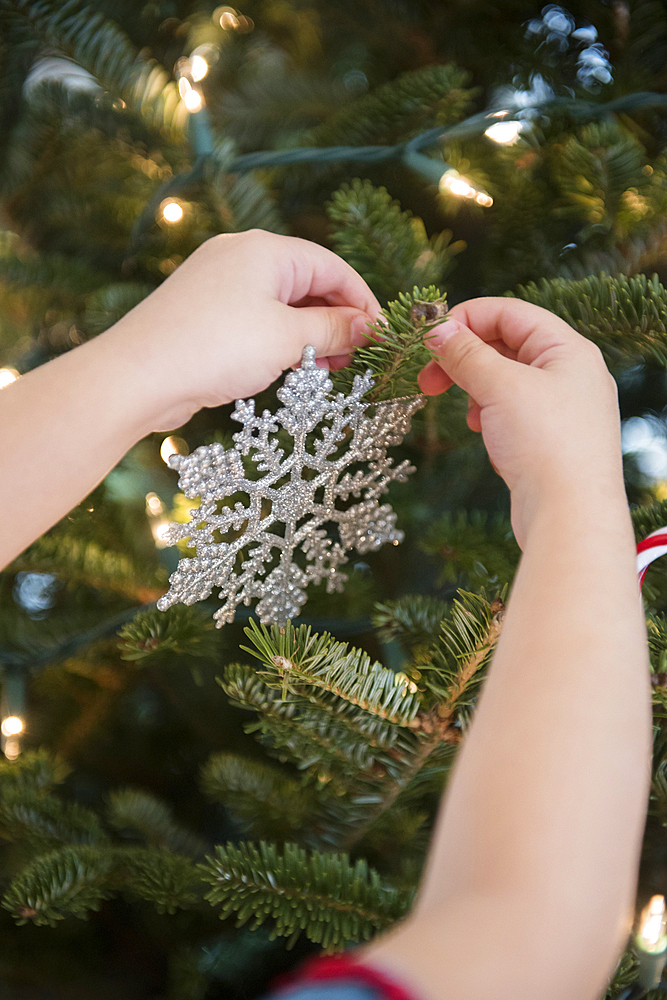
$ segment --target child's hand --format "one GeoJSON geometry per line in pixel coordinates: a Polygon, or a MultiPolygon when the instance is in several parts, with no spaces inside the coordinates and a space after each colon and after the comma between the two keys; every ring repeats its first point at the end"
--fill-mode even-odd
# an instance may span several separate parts
{"type": "Polygon", "coordinates": [[[619,412],[616,386],[597,347],[547,310],[514,298],[483,297],[458,304],[450,310],[446,323],[432,331],[428,344],[439,356],[421,371],[420,386],[425,394],[436,395],[456,383],[469,394],[468,426],[481,433],[491,461],[512,493],[512,526],[522,549],[534,512],[543,503],[576,495],[584,503],[590,488],[599,485],[611,494],[623,489],[619,412]]]}
{"type": "Polygon", "coordinates": [[[380,306],[363,279],[342,259],[329,250],[306,240],[253,229],[243,233],[217,236],[202,244],[165,282],[110,330],[107,335],[122,340],[119,349],[128,351],[128,362],[142,367],[145,391],[151,393],[149,420],[155,425],[150,430],[169,430],[182,425],[200,408],[216,406],[260,392],[277,379],[286,368],[298,365],[304,345],[313,344],[319,358],[327,358],[334,369],[348,362],[351,349],[367,342],[363,333],[380,312],[380,306]]]}

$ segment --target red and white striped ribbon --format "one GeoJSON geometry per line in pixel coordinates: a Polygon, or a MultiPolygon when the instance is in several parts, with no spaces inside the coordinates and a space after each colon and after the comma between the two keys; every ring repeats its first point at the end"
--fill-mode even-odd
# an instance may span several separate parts
{"type": "Polygon", "coordinates": [[[640,591],[649,565],[656,559],[663,555],[667,554],[667,526],[658,529],[650,534],[637,544],[637,569],[639,581],[640,591]]]}

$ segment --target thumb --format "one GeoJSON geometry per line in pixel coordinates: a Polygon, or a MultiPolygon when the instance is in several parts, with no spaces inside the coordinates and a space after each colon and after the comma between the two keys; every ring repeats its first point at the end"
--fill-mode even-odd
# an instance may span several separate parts
{"type": "Polygon", "coordinates": [[[508,378],[516,367],[516,363],[501,354],[457,319],[451,318],[425,335],[425,343],[433,353],[433,360],[444,372],[446,376],[468,393],[482,408],[494,401],[496,388],[503,379],[508,378]]]}
{"type": "Polygon", "coordinates": [[[365,313],[352,307],[334,306],[290,307],[290,322],[293,328],[292,334],[303,344],[312,344],[315,348],[317,358],[344,355],[349,354],[352,349],[368,343],[370,339],[364,334],[370,334],[370,317],[365,313]]]}

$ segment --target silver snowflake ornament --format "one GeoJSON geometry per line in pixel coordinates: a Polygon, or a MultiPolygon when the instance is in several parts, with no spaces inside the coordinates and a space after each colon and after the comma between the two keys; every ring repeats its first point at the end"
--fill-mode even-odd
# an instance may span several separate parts
{"type": "Polygon", "coordinates": [[[170,523],[167,544],[188,539],[196,554],[181,559],[170,579],[170,589],[156,604],[162,612],[177,602],[189,605],[209,597],[215,586],[224,604],[213,614],[218,627],[233,620],[237,605],[258,599],[256,611],[262,622],[282,624],[298,614],[306,599],[306,586],[326,580],[327,593],[342,589],[347,576],[337,568],[347,561],[346,551],[371,552],[387,542],[400,543],[404,534],[395,527],[396,516],[390,505],[377,502],[392,481],[404,481],[415,468],[406,460],[395,466],[386,449],[399,444],[409,429],[412,415],[426,403],[421,395],[372,404],[362,400],[373,384],[370,372],[356,377],[350,394],[335,393],[327,371],[316,365],[314,347],[304,348],[301,368],[288,374],[277,395],[283,406],[274,416],[268,409],[256,417],[254,400],[237,400],[232,418],[243,425],[234,436],[234,448],[225,450],[220,443],[199,447],[190,456],[172,455],[168,464],[180,472],[179,485],[188,499],[200,498],[200,506],[190,511],[192,520],[184,524],[170,523]],[[249,456],[262,477],[249,478],[241,456],[249,456]],[[280,446],[277,435],[281,428],[293,439],[289,454],[280,446]]]}

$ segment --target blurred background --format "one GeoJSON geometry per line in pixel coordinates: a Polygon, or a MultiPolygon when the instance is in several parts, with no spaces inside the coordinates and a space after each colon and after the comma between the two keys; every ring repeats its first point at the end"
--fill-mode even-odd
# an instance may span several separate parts
{"type": "MultiPolygon", "coordinates": [[[[587,306],[589,276],[667,278],[667,6],[657,0],[596,0],[545,5],[518,0],[244,0],[242,9],[176,0],[1,0],[0,5],[0,387],[104,331],[160,284],[208,237],[256,227],[313,240],[340,253],[364,276],[383,305],[416,288],[437,287],[451,304],[477,295],[521,294],[521,287],[547,278],[554,297],[587,306]]],[[[0,665],[3,671],[3,716],[5,768],[37,750],[62,760],[61,798],[107,818],[120,842],[166,844],[199,858],[215,844],[241,837],[243,826],[229,801],[210,801],[198,777],[210,754],[233,752],[260,763],[266,755],[216,680],[222,665],[239,659],[249,612],[216,633],[209,623],[217,602],[160,616],[153,608],[182,552],[164,544],[167,523],[187,520],[190,507],[167,460],[215,441],[232,445],[230,408],[202,411],[185,427],[141,440],[86,500],[0,574],[0,665]],[[145,791],[145,833],[107,805],[116,789],[145,791]]],[[[494,597],[511,578],[519,555],[509,527],[509,495],[465,421],[466,397],[455,389],[420,412],[399,454],[417,466],[409,484],[392,487],[390,498],[407,538],[402,546],[351,558],[346,592],[332,596],[315,587],[300,620],[364,649],[394,671],[406,670],[406,646],[378,625],[378,606],[415,593],[449,606],[459,589],[494,597]]],[[[291,951],[265,927],[239,929],[207,903],[166,913],[120,893],[80,915],[37,926],[28,905],[0,910],[0,996],[28,1000],[256,997],[274,975],[318,948],[303,936],[291,951]]],[[[667,381],[660,337],[640,347],[590,323],[619,384],[628,499],[637,507],[667,500],[667,381]]],[[[38,855],[59,845],[87,842],[71,815],[48,819],[23,801],[24,814],[0,810],[4,887],[38,855]]],[[[666,883],[667,848],[660,814],[649,820],[642,886],[654,892],[666,883]]],[[[656,613],[666,610],[667,581],[653,569],[645,587],[656,613]]],[[[274,405],[273,388],[258,403],[274,405]]]]}

